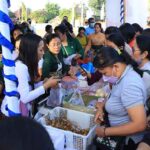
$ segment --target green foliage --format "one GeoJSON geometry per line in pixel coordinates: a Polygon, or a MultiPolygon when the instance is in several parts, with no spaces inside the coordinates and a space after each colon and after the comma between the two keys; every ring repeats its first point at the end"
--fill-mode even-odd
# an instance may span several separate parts
{"type": "Polygon", "coordinates": [[[30,18],[34,20],[38,23],[44,23],[48,22],[48,13],[44,10],[39,10],[35,11],[30,14],[30,18]]]}
{"type": "Polygon", "coordinates": [[[34,20],[38,23],[46,23],[50,20],[54,18],[59,15],[59,10],[60,8],[57,4],[53,3],[47,3],[44,10],[39,10],[32,12],[31,13],[29,17],[34,20]]]}
{"type": "Polygon", "coordinates": [[[53,3],[48,3],[47,2],[46,7],[45,9],[48,14],[49,14],[47,19],[50,20],[54,18],[59,15],[59,10],[60,8],[57,4],[53,3]]]}
{"type": "Polygon", "coordinates": [[[99,13],[102,6],[105,2],[107,0],[89,0],[89,4],[88,2],[89,8],[90,6],[93,11],[95,15],[99,16],[99,13]]]}
{"type": "Polygon", "coordinates": [[[69,9],[64,9],[60,10],[59,16],[62,20],[64,16],[68,16],[69,22],[71,19],[72,15],[72,11],[69,9]]]}
{"type": "Polygon", "coordinates": [[[22,3],[22,19],[23,21],[27,21],[27,9],[24,3],[22,3]]]}

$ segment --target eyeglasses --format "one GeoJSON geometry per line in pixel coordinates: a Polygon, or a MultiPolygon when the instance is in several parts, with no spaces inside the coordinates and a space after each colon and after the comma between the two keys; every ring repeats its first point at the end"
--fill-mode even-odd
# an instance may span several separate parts
{"type": "Polygon", "coordinates": [[[61,45],[61,43],[56,43],[49,45],[52,47],[57,47],[55,46],[60,47],[61,45]]]}

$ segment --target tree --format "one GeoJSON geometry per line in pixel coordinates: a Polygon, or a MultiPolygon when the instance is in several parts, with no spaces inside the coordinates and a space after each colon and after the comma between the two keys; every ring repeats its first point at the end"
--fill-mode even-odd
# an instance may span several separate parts
{"type": "Polygon", "coordinates": [[[48,22],[49,14],[44,10],[38,10],[36,11],[35,11],[30,14],[30,18],[33,20],[34,20],[38,23],[47,23],[48,22]]]}
{"type": "Polygon", "coordinates": [[[27,9],[24,3],[22,3],[22,21],[27,21],[27,9]]]}
{"type": "Polygon", "coordinates": [[[50,20],[54,18],[59,15],[59,10],[60,8],[57,4],[53,3],[47,3],[45,9],[48,14],[49,14],[48,17],[49,17],[48,20],[50,20]]]}
{"type": "Polygon", "coordinates": [[[89,7],[91,7],[92,11],[93,9],[94,15],[99,16],[100,15],[100,11],[102,6],[105,2],[105,0],[89,0],[89,4],[88,2],[89,7]]]}
{"type": "Polygon", "coordinates": [[[60,19],[63,19],[64,16],[68,16],[69,22],[71,19],[72,15],[72,11],[69,9],[61,9],[59,15],[60,19]]]}

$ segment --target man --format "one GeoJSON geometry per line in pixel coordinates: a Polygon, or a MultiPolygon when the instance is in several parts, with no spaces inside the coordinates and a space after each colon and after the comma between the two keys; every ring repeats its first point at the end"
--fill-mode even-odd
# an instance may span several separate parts
{"type": "Polygon", "coordinates": [[[87,27],[85,33],[87,36],[92,34],[96,31],[94,31],[95,19],[93,18],[89,18],[88,21],[89,27],[87,27]]]}

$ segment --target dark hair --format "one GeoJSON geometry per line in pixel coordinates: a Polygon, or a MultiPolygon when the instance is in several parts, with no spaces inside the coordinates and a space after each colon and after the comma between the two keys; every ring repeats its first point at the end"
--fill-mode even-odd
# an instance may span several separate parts
{"type": "Polygon", "coordinates": [[[78,32],[81,32],[79,31],[84,30],[85,32],[85,28],[83,27],[79,27],[78,32]]]}
{"type": "Polygon", "coordinates": [[[145,35],[150,36],[150,28],[147,28],[143,30],[142,35],[145,35]]]}
{"type": "Polygon", "coordinates": [[[33,33],[30,29],[28,23],[26,22],[22,22],[20,26],[21,26],[22,29],[24,34],[27,33],[33,33]]]}
{"type": "Polygon", "coordinates": [[[11,32],[12,37],[13,35],[13,34],[15,30],[20,30],[23,34],[23,31],[20,25],[15,25],[12,31],[11,32]]]}
{"type": "Polygon", "coordinates": [[[57,38],[61,39],[60,38],[57,34],[50,34],[52,35],[48,35],[46,38],[46,44],[49,44],[50,43],[52,39],[57,38]]]}
{"type": "Polygon", "coordinates": [[[51,139],[44,127],[32,119],[23,117],[8,117],[10,118],[6,118],[0,121],[0,149],[3,150],[54,150],[54,147],[51,139]]]}
{"type": "Polygon", "coordinates": [[[50,25],[46,25],[45,30],[47,32],[53,27],[50,25]]]}
{"type": "Polygon", "coordinates": [[[94,28],[97,24],[101,30],[102,33],[103,31],[101,23],[95,23],[94,28]]]}
{"type": "Polygon", "coordinates": [[[65,25],[64,24],[61,24],[58,26],[55,27],[54,31],[55,31],[55,33],[58,31],[59,31],[60,33],[62,33],[62,34],[66,34],[67,38],[69,38],[69,39],[73,39],[73,37],[69,34],[73,32],[70,32],[70,30],[68,29],[68,27],[65,25]],[[70,32],[70,33],[69,32],[70,32]]]}
{"type": "Polygon", "coordinates": [[[15,42],[15,43],[20,40],[22,39],[23,35],[24,34],[21,34],[17,36],[15,42]]]}
{"type": "Polygon", "coordinates": [[[143,28],[137,23],[133,23],[132,25],[135,30],[135,32],[139,32],[141,34],[143,30],[143,28]]]}
{"type": "Polygon", "coordinates": [[[119,29],[121,32],[121,33],[123,36],[126,42],[129,43],[132,41],[135,35],[135,30],[132,25],[128,23],[125,23],[119,27],[119,29]]]}
{"type": "Polygon", "coordinates": [[[149,59],[150,61],[150,36],[142,35],[140,35],[136,37],[136,41],[137,45],[139,48],[139,49],[141,52],[142,53],[145,51],[149,52],[148,53],[147,59],[149,59]]]}
{"type": "Polygon", "coordinates": [[[67,29],[66,26],[61,24],[61,25],[56,26],[54,30],[55,32],[59,31],[60,33],[65,34],[67,33],[67,29]]]}
{"type": "Polygon", "coordinates": [[[119,28],[115,26],[109,26],[111,27],[107,27],[105,31],[105,34],[109,35],[113,33],[120,33],[119,28]]]}
{"type": "Polygon", "coordinates": [[[31,79],[31,83],[34,83],[35,79],[35,77],[38,77],[39,76],[38,71],[38,54],[37,50],[39,45],[39,42],[42,41],[42,38],[39,36],[35,34],[28,33],[24,35],[21,40],[19,50],[19,55],[17,59],[17,60],[21,60],[25,65],[27,65],[29,73],[31,79]]]}
{"type": "Polygon", "coordinates": [[[123,48],[120,50],[123,50],[125,45],[125,41],[122,35],[118,33],[114,33],[110,34],[107,38],[107,40],[108,40],[112,42],[118,46],[118,48],[123,48]]]}
{"type": "Polygon", "coordinates": [[[93,20],[95,19],[92,17],[88,19],[88,23],[89,23],[93,20]]]}
{"type": "Polygon", "coordinates": [[[143,72],[142,71],[138,69],[138,65],[130,56],[124,49],[121,53],[120,55],[117,51],[117,50],[114,49],[110,47],[104,47],[106,46],[102,47],[95,57],[93,63],[93,65],[97,68],[98,68],[102,69],[106,67],[111,66],[116,63],[118,62],[123,63],[127,65],[132,65],[133,69],[142,76],[143,72]]]}

